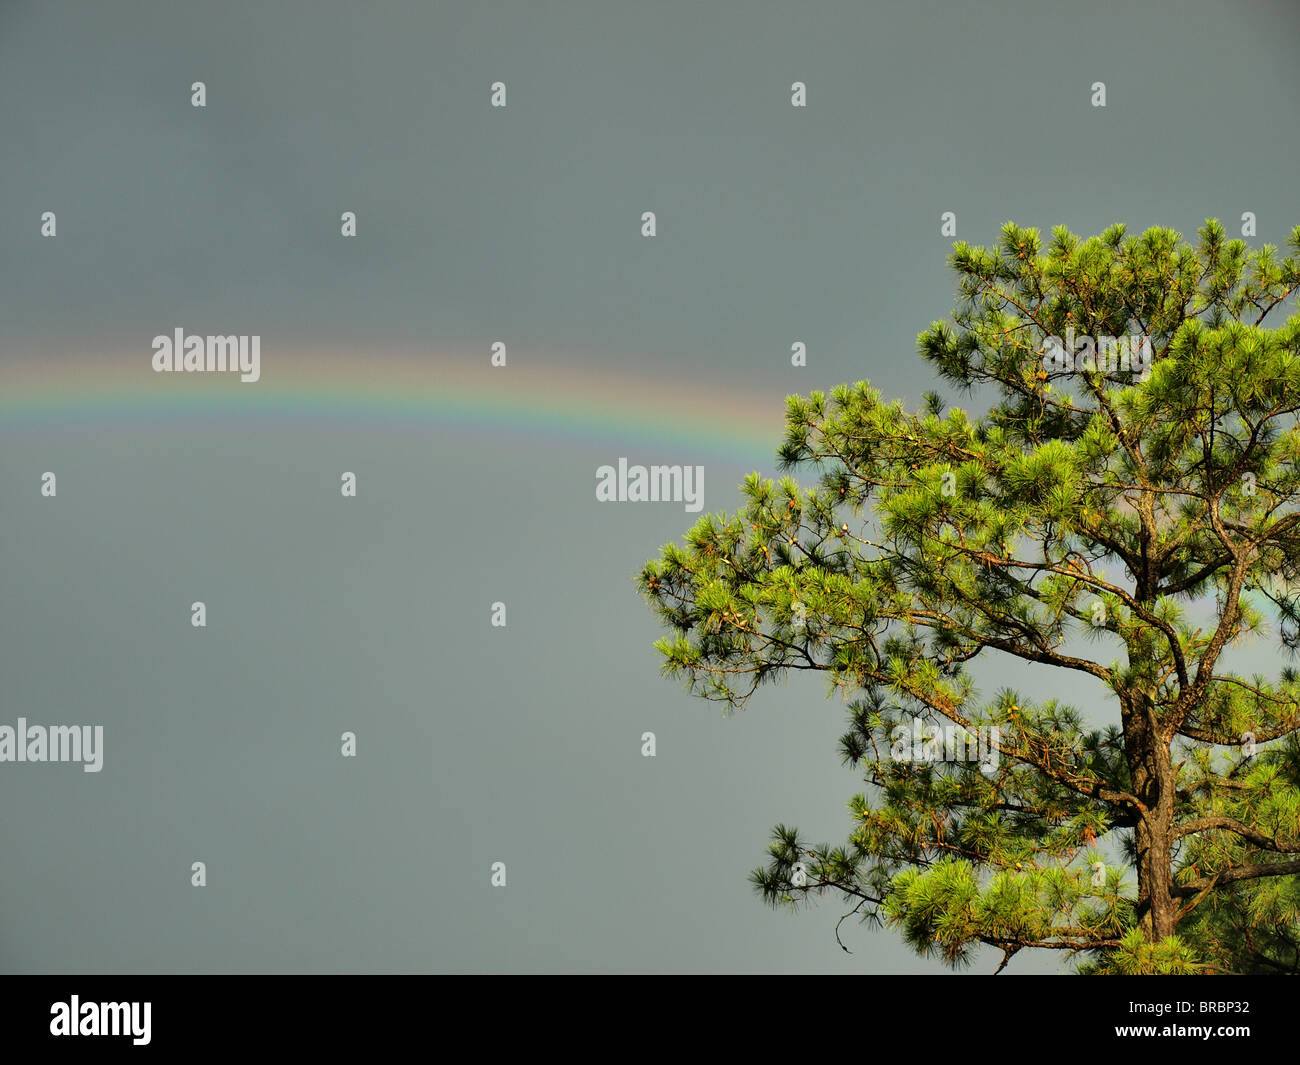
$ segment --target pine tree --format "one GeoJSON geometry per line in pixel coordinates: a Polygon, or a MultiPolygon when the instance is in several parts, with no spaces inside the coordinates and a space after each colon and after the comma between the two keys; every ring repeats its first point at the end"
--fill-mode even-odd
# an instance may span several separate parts
{"type": "MultiPolygon", "coordinates": [[[[853,824],[846,843],[812,845],[781,824],[753,884],[772,905],[797,905],[828,893],[844,900],[849,915],[896,929],[918,953],[967,964],[984,944],[1001,950],[1001,965],[1028,947],[1062,951],[1094,973],[1296,971],[1300,927],[1300,680],[1286,662],[1300,639],[1300,313],[1277,325],[1268,317],[1300,287],[1300,260],[1268,245],[1253,251],[1208,219],[1194,247],[1168,228],[1129,237],[1121,224],[1085,241],[1058,226],[1044,249],[1038,231],[1008,223],[993,248],[953,245],[959,297],[950,322],[935,322],[918,337],[919,354],[949,386],[983,404],[983,414],[950,409],[932,392],[919,412],[886,401],[866,382],[789,398],[779,480],[746,477],[739,513],[703,516],[679,545],[668,543],[638,576],[638,587],[672,634],[656,641],[666,674],[685,678],[689,691],[740,710],[759,685],[795,670],[821,671],[850,704],[841,758],[863,772],[866,789],[848,802],[853,824]],[[1036,696],[1006,689],[981,697],[970,669],[1001,658],[1052,667],[1053,687],[1036,696]],[[1239,675],[1230,663],[1248,637],[1278,645],[1276,677],[1239,675]],[[1114,715],[1095,728],[1062,696],[1092,687],[1114,715]],[[961,738],[989,740],[982,763],[961,755],[961,738]],[[790,474],[802,468],[816,486],[803,489],[790,474]]],[[[1286,244],[1300,255],[1300,226],[1286,244]]]]}

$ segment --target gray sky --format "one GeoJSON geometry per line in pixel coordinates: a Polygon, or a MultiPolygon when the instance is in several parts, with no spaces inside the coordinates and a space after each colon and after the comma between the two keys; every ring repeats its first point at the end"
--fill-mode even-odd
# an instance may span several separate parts
{"type": "MultiPolygon", "coordinates": [[[[0,391],[69,359],[101,358],[142,398],[167,385],[147,371],[151,337],[171,329],[260,334],[268,374],[280,352],[351,346],[382,382],[398,349],[481,363],[491,340],[508,338],[512,359],[659,381],[723,401],[735,386],[770,400],[778,428],[784,395],[863,378],[914,403],[932,384],[914,338],[955,301],[940,213],[956,211],[959,238],[989,244],[1005,220],[1092,234],[1116,221],[1193,232],[1205,217],[1258,216],[1258,243],[1279,242],[1296,222],[1297,9],[1287,3],[367,3],[9,3],[0,8],[0,241],[0,391]],[[357,211],[359,237],[339,238],[341,211],[357,211]],[[809,108],[790,108],[792,81],[808,83],[809,108]],[[789,367],[794,338],[808,343],[809,367],[789,367]],[[507,82],[509,107],[487,106],[494,80],[507,82]],[[659,236],[639,236],[641,211],[657,212],[659,236]],[[1089,106],[1092,82],[1106,82],[1108,107],[1089,106]],[[189,106],[194,80],[207,83],[208,107],[189,106]],[[45,210],[57,212],[58,237],[39,236],[45,210]]],[[[859,778],[838,766],[846,710],[816,682],[766,688],[745,714],[728,719],[658,675],[655,620],[631,591],[631,573],[695,520],[678,505],[598,505],[592,475],[627,439],[522,440],[516,435],[334,419],[82,424],[70,413],[19,422],[1,405],[0,720],[105,725],[105,769],[0,764],[0,837],[6,849],[0,967],[7,971],[523,971],[932,972],[887,933],[854,928],[835,946],[835,903],[793,918],[764,909],[746,882],[777,821],[841,842],[859,778]],[[338,470],[365,471],[356,505],[339,506],[338,470]],[[58,500],[41,500],[35,486],[43,470],[59,470],[58,500]],[[190,600],[208,602],[208,630],[190,629],[190,600]],[[342,730],[358,731],[358,758],[338,757],[342,730]],[[504,632],[486,624],[494,599],[510,609],[504,632]],[[208,887],[189,886],[193,860],[208,862],[208,887]],[[657,732],[658,757],[639,757],[642,731],[657,732]],[[491,862],[507,862],[507,887],[489,886],[491,862]]],[[[770,470],[779,432],[742,467],[705,453],[707,510],[734,509],[746,470],[770,470]]],[[[1019,957],[1009,971],[1057,972],[1057,959],[1019,957]]]]}

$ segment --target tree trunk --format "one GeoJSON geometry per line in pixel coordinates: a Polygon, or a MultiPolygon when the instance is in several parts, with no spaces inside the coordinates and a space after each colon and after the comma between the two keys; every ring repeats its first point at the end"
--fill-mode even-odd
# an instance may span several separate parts
{"type": "Polygon", "coordinates": [[[1156,730],[1149,709],[1150,704],[1140,697],[1124,701],[1123,716],[1125,744],[1134,793],[1147,809],[1139,812],[1135,831],[1138,883],[1138,911],[1140,927],[1147,942],[1154,943],[1174,933],[1176,924],[1177,902],[1173,894],[1172,837],[1174,802],[1174,779],[1170,749],[1156,730]]]}

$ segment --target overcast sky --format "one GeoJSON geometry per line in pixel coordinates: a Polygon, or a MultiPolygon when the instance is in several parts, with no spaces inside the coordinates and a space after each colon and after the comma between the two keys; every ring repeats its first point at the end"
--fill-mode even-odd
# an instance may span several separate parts
{"type": "MultiPolygon", "coordinates": [[[[862,379],[913,403],[934,383],[915,353],[916,334],[955,303],[940,214],[955,211],[959,238],[988,244],[1006,220],[1092,235],[1115,221],[1194,232],[1205,217],[1258,216],[1258,242],[1280,242],[1296,222],[1297,9],[1289,3],[439,3],[8,3],[0,7],[0,241],[0,390],[93,357],[141,403],[168,385],[148,371],[151,337],[176,329],[262,336],[263,372],[318,345],[355,353],[358,377],[397,394],[397,351],[478,365],[496,338],[536,372],[612,374],[607,411],[636,410],[639,381],[723,401],[735,388],[772,403],[774,436],[743,465],[702,450],[708,510],[734,509],[747,469],[771,470],[785,394],[862,379]],[[808,344],[808,368],[789,366],[792,340],[808,344]],[[791,82],[808,84],[808,108],[790,107],[791,82]],[[358,237],[340,237],[339,215],[357,212],[358,237]],[[488,106],[496,80],[509,88],[504,111],[488,106]],[[658,236],[640,236],[645,210],[657,212],[658,236]],[[43,211],[56,212],[57,237],[40,236],[43,211]],[[206,83],[207,107],[191,107],[192,82],[206,83]],[[1090,106],[1095,81],[1106,82],[1107,107],[1090,106]]],[[[854,927],[836,946],[834,902],[793,918],[763,908],[746,881],[778,821],[842,842],[859,778],[838,765],[846,709],[816,682],[771,687],[730,720],[659,675],[654,618],[632,592],[631,574],[695,520],[677,504],[597,504],[592,473],[627,452],[628,437],[522,438],[486,408],[474,439],[433,422],[305,415],[247,423],[217,409],[198,419],[84,421],[74,408],[27,420],[1,404],[0,722],[103,723],[105,769],[0,764],[0,836],[5,848],[0,967],[8,971],[557,971],[932,972],[889,933],[854,927]],[[339,501],[339,470],[364,471],[356,505],[339,501]],[[59,471],[57,500],[37,494],[44,470],[59,471]],[[487,625],[494,600],[510,607],[505,631],[487,625]],[[208,628],[190,627],[191,601],[207,602],[208,628]],[[357,731],[358,757],[340,758],[342,731],[357,731]],[[654,760],[639,755],[645,730],[659,739],[654,760]],[[195,860],[207,862],[208,886],[190,885],[195,860]],[[488,882],[494,861],[509,869],[505,888],[488,882]]],[[[1096,692],[1053,691],[1050,677],[1039,690],[1108,714],[1096,692]]],[[[1009,971],[1058,972],[1060,959],[1019,956],[1009,971]]]]}

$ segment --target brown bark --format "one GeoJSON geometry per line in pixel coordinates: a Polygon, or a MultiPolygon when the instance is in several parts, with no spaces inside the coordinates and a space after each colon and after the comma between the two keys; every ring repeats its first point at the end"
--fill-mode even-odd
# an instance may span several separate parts
{"type": "Polygon", "coordinates": [[[1132,695],[1122,699],[1122,716],[1128,762],[1134,793],[1140,802],[1135,829],[1137,860],[1139,925],[1146,940],[1153,943],[1173,934],[1176,928],[1178,903],[1173,889],[1172,850],[1174,840],[1174,775],[1169,744],[1162,736],[1153,715],[1150,700],[1141,695],[1132,695]]]}

